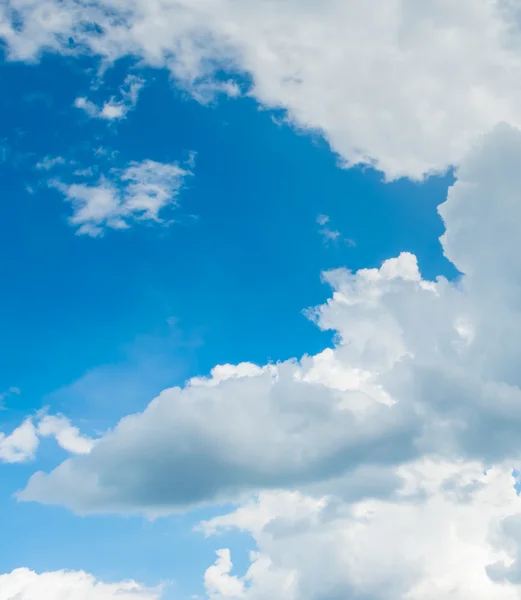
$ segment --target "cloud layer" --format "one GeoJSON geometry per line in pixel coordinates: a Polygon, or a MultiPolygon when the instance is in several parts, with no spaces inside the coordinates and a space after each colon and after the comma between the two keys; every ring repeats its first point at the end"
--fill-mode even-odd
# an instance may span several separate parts
{"type": "Polygon", "coordinates": [[[211,536],[230,529],[251,533],[258,549],[250,555],[251,564],[246,573],[233,574],[230,552],[222,549],[215,565],[208,570],[205,580],[209,596],[214,600],[229,598],[291,600],[358,598],[365,600],[491,600],[517,600],[519,596],[519,499],[513,487],[514,480],[508,468],[497,466],[485,473],[481,464],[424,460],[398,470],[406,484],[400,494],[385,500],[366,500],[347,505],[325,498],[315,498],[294,492],[265,492],[232,512],[204,523],[204,528],[211,536]]]}
{"type": "Polygon", "coordinates": [[[349,164],[364,163],[374,164],[391,178],[402,176],[417,178],[460,162],[477,134],[487,132],[500,120],[521,126],[521,65],[518,51],[520,42],[516,2],[481,0],[430,0],[421,4],[408,0],[326,0],[322,1],[272,0],[265,2],[234,0],[164,0],[160,1],[82,0],[7,0],[0,10],[0,32],[12,59],[31,61],[47,50],[69,54],[87,51],[109,62],[128,55],[142,59],[148,65],[169,68],[181,84],[203,99],[213,90],[237,95],[237,86],[213,76],[220,69],[246,74],[254,81],[249,93],[265,106],[286,109],[290,120],[300,127],[323,132],[334,150],[349,164]]]}

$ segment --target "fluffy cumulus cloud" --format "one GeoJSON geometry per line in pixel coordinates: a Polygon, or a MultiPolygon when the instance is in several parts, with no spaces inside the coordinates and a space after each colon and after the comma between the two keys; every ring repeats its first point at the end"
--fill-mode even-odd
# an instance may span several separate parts
{"type": "Polygon", "coordinates": [[[0,574],[0,600],[56,600],[60,598],[67,598],[67,600],[158,600],[161,595],[161,589],[149,589],[133,581],[126,581],[115,583],[106,583],[96,580],[93,576],[83,572],[64,571],[37,573],[25,568],[15,569],[10,573],[0,574]]]}
{"type": "Polygon", "coordinates": [[[235,598],[242,597],[244,593],[244,584],[236,577],[229,574],[233,566],[229,549],[222,549],[217,551],[217,559],[214,565],[208,568],[204,577],[204,584],[210,598],[230,597],[235,598]]]}
{"type": "MultiPolygon", "coordinates": [[[[195,94],[204,97],[214,90],[238,95],[237,85],[212,77],[220,68],[248,75],[253,82],[249,93],[266,106],[286,109],[291,120],[300,127],[322,131],[333,147],[348,163],[373,163],[389,177],[409,176],[417,178],[461,161],[477,133],[486,132],[500,121],[521,125],[521,65],[519,54],[518,2],[510,0],[430,0],[420,3],[413,0],[306,0],[271,0],[264,2],[237,0],[133,0],[126,2],[119,0],[6,0],[0,9],[0,33],[12,59],[31,61],[47,50],[70,54],[87,51],[110,62],[128,54],[142,59],[149,65],[167,68],[195,94]]],[[[82,100],[82,107],[97,116],[120,117],[118,100],[105,108],[82,100]]]]}
{"type": "Polygon", "coordinates": [[[188,169],[177,163],[162,163],[151,160],[145,160],[141,162],[132,162],[123,169],[111,169],[106,175],[102,175],[94,182],[66,183],[60,179],[51,179],[49,184],[58,190],[72,206],[73,213],[69,219],[70,224],[77,228],[77,233],[81,235],[99,236],[107,229],[125,229],[135,222],[163,222],[162,213],[166,207],[176,207],[179,193],[186,179],[191,173],[188,169]]]}
{"type": "Polygon", "coordinates": [[[511,470],[499,465],[485,472],[478,462],[457,463],[434,460],[425,460],[397,469],[404,482],[402,490],[391,499],[368,499],[346,506],[327,498],[316,498],[293,492],[265,492],[232,512],[203,524],[207,534],[214,534],[231,529],[251,533],[258,548],[251,556],[251,564],[246,573],[233,575],[230,555],[222,551],[216,565],[210,568],[205,579],[210,597],[222,600],[228,598],[297,600],[355,598],[366,600],[449,600],[489,599],[514,600],[519,599],[519,499],[514,489],[511,470]]]}

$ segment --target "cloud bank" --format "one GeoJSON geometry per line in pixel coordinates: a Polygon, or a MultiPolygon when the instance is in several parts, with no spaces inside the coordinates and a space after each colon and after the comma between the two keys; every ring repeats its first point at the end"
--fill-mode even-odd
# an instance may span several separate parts
{"type": "Polygon", "coordinates": [[[236,0],[131,0],[125,3],[120,0],[6,0],[0,10],[0,34],[12,60],[33,61],[48,50],[64,54],[89,53],[109,63],[125,56],[133,56],[150,66],[170,69],[178,82],[197,96],[207,97],[208,90],[229,91],[236,97],[238,87],[215,76],[222,70],[250,77],[253,83],[248,93],[265,106],[286,109],[288,117],[297,127],[322,132],[333,148],[347,164],[372,164],[391,178],[406,176],[416,179],[460,163],[477,135],[487,132],[500,121],[521,126],[521,64],[519,57],[518,3],[504,0],[462,0],[456,3],[445,0],[432,0],[420,3],[409,0],[326,0],[322,1],[274,0],[263,2],[236,0]]]}

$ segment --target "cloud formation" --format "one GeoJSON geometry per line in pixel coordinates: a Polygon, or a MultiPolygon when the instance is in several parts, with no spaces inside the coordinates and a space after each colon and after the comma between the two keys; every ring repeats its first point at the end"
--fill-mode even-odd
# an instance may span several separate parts
{"type": "Polygon", "coordinates": [[[44,415],[37,424],[37,434],[41,437],[54,437],[59,446],[66,451],[72,454],[79,454],[77,455],[89,454],[95,445],[95,440],[82,434],[78,428],[72,425],[68,419],[62,415],[44,415]]]}
{"type": "Polygon", "coordinates": [[[161,595],[161,589],[149,589],[131,580],[115,583],[105,583],[97,580],[91,575],[84,572],[64,571],[37,573],[26,568],[15,569],[10,573],[0,574],[0,600],[56,600],[60,598],[67,598],[67,600],[109,600],[113,599],[122,600],[158,600],[161,595]]]}
{"type": "Polygon", "coordinates": [[[187,177],[192,174],[189,170],[176,163],[168,164],[150,160],[139,162],[132,162],[123,169],[112,169],[93,183],[65,183],[60,179],[52,179],[48,184],[60,191],[72,207],[73,213],[69,219],[69,223],[77,228],[77,234],[95,236],[102,235],[106,229],[127,229],[132,223],[141,222],[163,223],[162,212],[167,207],[176,206],[179,193],[187,177]]]}
{"type": "Polygon", "coordinates": [[[75,99],[74,106],[86,112],[90,117],[108,120],[111,121],[125,118],[128,112],[134,109],[137,103],[139,94],[144,85],[144,80],[137,76],[133,75],[128,75],[125,79],[124,83],[119,91],[119,98],[114,96],[100,106],[85,97],[79,97],[75,99]]]}
{"type": "Polygon", "coordinates": [[[7,463],[20,463],[35,459],[41,438],[54,437],[60,447],[71,454],[88,454],[94,446],[95,440],[82,434],[78,428],[72,425],[68,419],[62,415],[53,415],[41,414],[36,419],[28,418],[8,435],[0,432],[0,461],[7,463]]]}
{"type": "MultiPolygon", "coordinates": [[[[320,328],[336,332],[334,345],[319,354],[262,366],[247,363],[217,366],[207,378],[193,378],[184,387],[165,390],[141,413],[128,416],[94,444],[60,418],[25,423],[9,436],[0,436],[0,459],[15,463],[34,456],[40,436],[52,436],[73,455],[49,473],[35,473],[18,499],[66,506],[79,513],[137,513],[155,517],[210,503],[235,502],[237,509],[202,525],[208,534],[231,528],[251,533],[257,546],[246,574],[233,574],[230,552],[223,548],[203,579],[210,599],[283,600],[337,600],[354,597],[364,600],[516,600],[521,592],[519,488],[521,408],[521,264],[520,253],[521,72],[517,2],[478,0],[413,2],[408,0],[245,1],[241,0],[88,1],[80,0],[8,0],[0,10],[0,32],[13,60],[34,60],[44,49],[62,53],[90,53],[110,62],[129,54],[152,66],[169,69],[177,81],[201,101],[220,89],[239,96],[237,85],[217,79],[220,69],[252,77],[249,93],[265,106],[284,109],[294,126],[321,132],[346,164],[373,164],[389,178],[416,178],[457,165],[456,180],[440,210],[446,229],[442,242],[444,253],[463,275],[456,281],[422,279],[415,255],[405,252],[384,262],[378,269],[338,270],[323,275],[333,291],[328,303],[307,312],[320,328]]],[[[186,172],[181,167],[144,161],[110,173],[93,184],[55,184],[74,208],[71,222],[81,234],[98,235],[106,228],[124,228],[137,220],[160,221],[160,211],[175,199],[186,172]]],[[[121,118],[123,106],[113,99],[100,107],[83,98],[76,102],[93,117],[121,118]]],[[[336,236],[322,216],[323,233],[336,236]]]]}
{"type": "Polygon", "coordinates": [[[8,435],[0,432],[0,461],[8,463],[15,463],[24,462],[33,458],[39,445],[39,439],[34,426],[31,420],[27,419],[19,426],[8,435]]]}
{"type": "Polygon", "coordinates": [[[206,570],[204,577],[205,588],[208,594],[209,598],[239,598],[243,596],[246,588],[241,580],[229,574],[233,566],[231,560],[230,551],[227,549],[221,549],[216,552],[217,556],[216,562],[206,570]]]}
{"type": "Polygon", "coordinates": [[[327,488],[346,500],[394,495],[404,483],[399,476],[389,476],[398,466],[430,456],[495,464],[509,461],[513,469],[521,458],[517,434],[521,423],[521,384],[519,372],[521,321],[517,300],[519,292],[517,273],[519,211],[518,192],[521,187],[517,165],[521,157],[521,132],[502,125],[485,137],[458,170],[458,178],[440,211],[445,221],[444,251],[464,275],[456,282],[422,280],[414,255],[406,253],[384,262],[380,269],[363,269],[354,274],[342,269],[324,274],[334,293],[329,302],[307,313],[319,327],[336,332],[336,345],[318,355],[261,367],[249,364],[219,366],[206,378],[194,378],[183,388],[166,389],[141,413],[126,417],[85,456],[70,458],[49,474],[35,473],[19,499],[66,505],[78,512],[136,512],[151,515],[166,514],[199,504],[240,499],[242,495],[265,489],[301,489],[324,493],[327,488]]]}
{"type": "MultiPolygon", "coordinates": [[[[299,127],[323,132],[330,144],[348,164],[373,164],[390,178],[405,176],[416,178],[460,163],[477,134],[487,132],[500,121],[521,126],[521,66],[518,57],[520,35],[515,2],[479,0],[413,2],[409,0],[350,0],[245,2],[241,0],[214,0],[210,1],[166,0],[162,2],[105,0],[45,0],[7,0],[0,10],[0,34],[13,60],[34,61],[44,50],[66,54],[89,53],[110,62],[125,56],[137,57],[147,65],[169,69],[181,84],[198,96],[206,97],[209,90],[232,86],[232,95],[237,95],[237,86],[219,80],[214,73],[235,71],[250,76],[253,84],[249,93],[265,106],[286,109],[290,120],[299,127]]],[[[103,111],[85,101],[84,107],[100,117],[103,111]]],[[[107,108],[105,116],[120,114],[107,108]]]]}
{"type": "Polygon", "coordinates": [[[206,579],[210,598],[214,600],[234,599],[313,600],[351,598],[367,600],[491,600],[516,600],[519,596],[519,542],[520,502],[513,485],[515,481],[508,466],[496,466],[485,473],[482,464],[475,462],[447,462],[436,460],[422,460],[397,470],[406,483],[400,493],[389,499],[369,499],[346,505],[327,497],[315,497],[295,492],[264,492],[231,512],[203,524],[206,533],[212,536],[232,529],[253,535],[258,550],[250,556],[251,563],[246,573],[231,574],[231,553],[221,550],[219,559],[206,579]]]}
{"type": "Polygon", "coordinates": [[[322,238],[324,244],[327,245],[341,241],[351,247],[357,246],[353,239],[347,238],[342,238],[340,231],[331,227],[331,220],[329,216],[323,214],[317,215],[316,221],[319,226],[319,233],[322,238]]]}

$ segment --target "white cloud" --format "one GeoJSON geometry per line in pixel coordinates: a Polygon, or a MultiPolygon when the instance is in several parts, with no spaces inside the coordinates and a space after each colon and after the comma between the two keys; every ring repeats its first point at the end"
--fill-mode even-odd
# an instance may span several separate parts
{"type": "MultiPolygon", "coordinates": [[[[246,574],[233,580],[244,590],[242,597],[246,599],[297,600],[355,598],[371,600],[470,600],[515,600],[519,598],[518,563],[520,508],[510,468],[499,465],[484,473],[484,466],[477,462],[450,462],[423,460],[398,469],[405,482],[402,492],[389,499],[367,500],[346,504],[329,497],[315,498],[294,492],[263,492],[257,499],[248,501],[230,514],[220,516],[202,525],[209,535],[235,528],[252,534],[258,549],[246,574]]],[[[227,597],[223,594],[210,596],[219,600],[227,597]]]]}
{"type": "Polygon", "coordinates": [[[316,221],[320,227],[319,232],[323,240],[324,244],[336,243],[342,241],[353,248],[357,244],[352,240],[348,238],[341,238],[341,234],[340,231],[331,228],[329,224],[331,220],[329,216],[322,214],[317,216],[316,221]]]}
{"type": "Polygon", "coordinates": [[[485,138],[459,169],[457,181],[441,209],[447,228],[443,241],[446,254],[465,275],[459,282],[422,280],[414,255],[406,253],[384,262],[380,269],[363,269],[355,273],[340,269],[324,274],[334,293],[326,304],[308,313],[320,328],[336,332],[336,346],[318,355],[261,367],[249,364],[217,366],[209,378],[191,380],[184,388],[167,389],[141,413],[124,418],[115,429],[100,440],[88,456],[69,459],[49,474],[35,473],[20,499],[64,504],[79,512],[140,512],[152,515],[168,513],[201,503],[229,500],[262,489],[321,489],[329,483],[346,495],[391,495],[401,484],[400,479],[381,477],[381,485],[367,486],[367,478],[424,456],[459,457],[491,463],[509,461],[514,467],[521,456],[517,439],[521,421],[521,379],[519,373],[521,322],[517,271],[521,271],[518,225],[521,221],[518,194],[521,184],[518,163],[521,159],[521,132],[500,126],[485,138]]]}
{"type": "Polygon", "coordinates": [[[10,463],[15,463],[24,462],[33,458],[39,445],[39,441],[37,433],[31,420],[27,418],[20,426],[15,429],[8,435],[0,432],[0,461],[10,463]]]}
{"type": "Polygon", "coordinates": [[[139,162],[132,162],[124,170],[112,169],[107,176],[101,176],[95,184],[84,183],[66,184],[59,180],[52,180],[49,184],[59,190],[72,205],[73,213],[69,220],[70,224],[78,228],[77,233],[94,236],[101,235],[105,229],[127,229],[131,223],[139,221],[163,222],[161,212],[168,206],[176,206],[179,192],[191,172],[176,163],[167,164],[149,160],[139,162]]]}
{"type": "Polygon", "coordinates": [[[195,85],[190,86],[190,91],[195,99],[202,104],[206,104],[212,102],[217,97],[221,95],[227,96],[231,98],[236,98],[240,97],[242,93],[241,88],[237,83],[232,80],[223,81],[211,80],[206,80],[208,81],[199,82],[195,85]]]}
{"type": "Polygon", "coordinates": [[[56,600],[60,598],[67,598],[67,600],[109,600],[113,599],[122,600],[158,600],[161,596],[161,590],[147,588],[131,580],[114,583],[106,583],[96,580],[93,576],[81,571],[62,571],[37,573],[26,568],[20,568],[8,573],[0,574],[0,600],[56,600]]]}
{"type": "Polygon", "coordinates": [[[320,232],[323,238],[326,243],[338,241],[338,240],[340,236],[340,232],[337,230],[332,230],[328,228],[323,228],[320,232]]]}
{"type": "Polygon", "coordinates": [[[26,462],[34,459],[42,437],[54,437],[60,447],[71,454],[88,454],[95,445],[95,440],[81,434],[78,428],[72,425],[68,419],[61,415],[49,415],[41,413],[36,419],[28,418],[8,435],[0,432],[0,462],[17,463],[26,462]]]}
{"type": "Polygon", "coordinates": [[[79,97],[75,99],[74,104],[75,107],[84,111],[91,117],[95,117],[99,115],[99,109],[96,104],[84,97],[79,97]]]}
{"type": "MultiPolygon", "coordinates": [[[[355,597],[365,600],[514,600],[520,597],[521,517],[511,469],[520,469],[521,387],[520,238],[521,132],[501,125],[471,148],[475,135],[490,130],[500,121],[521,126],[521,55],[513,2],[373,0],[362,3],[353,0],[240,2],[236,0],[167,0],[160,2],[105,0],[95,3],[45,1],[45,8],[26,0],[18,13],[23,27],[13,28],[5,7],[0,29],[14,58],[32,59],[43,47],[63,51],[60,40],[73,37],[78,49],[114,59],[129,53],[154,66],[167,67],[202,101],[214,88],[214,67],[236,68],[252,75],[252,95],[266,106],[283,107],[296,125],[323,131],[333,148],[349,163],[373,163],[390,177],[416,177],[457,164],[457,180],[440,211],[447,229],[442,241],[445,254],[463,274],[458,282],[422,280],[415,257],[407,252],[384,262],[380,269],[339,270],[324,274],[333,291],[330,301],[307,314],[321,327],[336,332],[335,346],[318,354],[262,367],[248,363],[216,366],[210,377],[192,379],[184,387],[166,390],[141,413],[127,417],[83,455],[70,458],[49,473],[36,473],[18,498],[67,506],[80,513],[128,512],[156,516],[215,501],[237,501],[238,509],[204,524],[208,532],[231,527],[250,532],[259,550],[244,577],[233,576],[230,552],[224,549],[206,573],[205,584],[210,598],[239,597],[254,600],[332,600],[355,597]],[[82,27],[88,20],[102,24],[101,32],[82,27]]],[[[98,234],[106,227],[125,227],[139,215],[155,221],[168,195],[160,193],[149,169],[135,165],[94,185],[60,186],[74,208],[73,222],[81,233],[98,234]]],[[[0,452],[12,459],[32,455],[35,433],[28,424],[21,434],[0,438],[0,452]]],[[[85,109],[97,116],[104,110],[85,99],[85,109]]],[[[57,423],[48,429],[59,439],[57,423]]]]}
{"type": "Polygon", "coordinates": [[[139,94],[144,85],[144,80],[134,75],[128,75],[123,85],[119,91],[119,98],[114,96],[100,106],[85,97],[79,97],[75,99],[74,106],[86,112],[90,117],[111,120],[116,120],[124,118],[128,112],[134,109],[137,103],[139,94]]]}
{"type": "Polygon", "coordinates": [[[95,440],[86,436],[82,435],[79,429],[71,424],[67,418],[61,415],[45,415],[38,423],[37,430],[39,437],[54,437],[61,448],[72,454],[87,454],[91,451],[95,444],[95,440]]]}
{"type": "Polygon", "coordinates": [[[206,590],[210,598],[241,598],[244,594],[244,585],[237,577],[230,575],[233,565],[231,561],[230,552],[228,549],[221,549],[217,551],[217,559],[214,565],[210,566],[205,572],[204,581],[206,590]]]}
{"type": "MultiPolygon", "coordinates": [[[[214,70],[237,71],[250,74],[254,84],[250,93],[265,106],[287,109],[290,120],[302,128],[322,131],[332,146],[349,164],[373,163],[389,177],[409,176],[415,178],[459,163],[477,134],[488,131],[500,121],[521,126],[521,54],[516,2],[481,0],[432,0],[420,3],[407,0],[329,0],[246,2],[242,0],[165,0],[161,2],[106,0],[69,0],[65,3],[58,0],[7,0],[0,11],[0,34],[14,60],[35,60],[43,50],[67,53],[90,52],[111,62],[125,55],[141,58],[147,65],[169,68],[181,83],[206,101],[208,89],[230,85],[231,95],[238,95],[235,86],[214,80],[214,70]]],[[[118,112],[107,109],[105,116],[117,116],[118,112]]],[[[95,115],[103,109],[95,107],[95,115]]]]}

